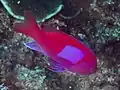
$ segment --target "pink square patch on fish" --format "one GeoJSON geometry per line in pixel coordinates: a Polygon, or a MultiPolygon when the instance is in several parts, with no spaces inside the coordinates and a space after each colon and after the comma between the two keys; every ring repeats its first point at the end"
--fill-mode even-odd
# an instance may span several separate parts
{"type": "Polygon", "coordinates": [[[75,47],[69,45],[65,46],[65,47],[58,55],[58,56],[63,58],[73,63],[74,64],[75,64],[79,61],[83,59],[84,55],[83,52],[79,49],[75,47]]]}

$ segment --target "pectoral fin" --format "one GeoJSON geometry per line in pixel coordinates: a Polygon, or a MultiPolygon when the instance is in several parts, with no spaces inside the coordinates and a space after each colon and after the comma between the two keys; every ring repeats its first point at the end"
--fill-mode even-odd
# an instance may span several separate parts
{"type": "Polygon", "coordinates": [[[46,55],[46,54],[42,49],[39,44],[35,41],[30,41],[32,42],[23,43],[25,46],[31,49],[42,53],[46,55]]]}

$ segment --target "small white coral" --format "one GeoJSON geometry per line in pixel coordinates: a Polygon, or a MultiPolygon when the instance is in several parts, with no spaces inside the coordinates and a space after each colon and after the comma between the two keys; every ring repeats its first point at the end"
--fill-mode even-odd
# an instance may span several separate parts
{"type": "Polygon", "coordinates": [[[0,85],[0,90],[8,90],[8,87],[4,86],[4,83],[0,85]]]}

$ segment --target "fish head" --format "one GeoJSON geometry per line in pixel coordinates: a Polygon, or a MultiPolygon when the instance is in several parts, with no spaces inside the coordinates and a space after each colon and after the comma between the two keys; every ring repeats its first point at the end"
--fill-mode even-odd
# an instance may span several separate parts
{"type": "Polygon", "coordinates": [[[97,61],[95,57],[94,59],[90,60],[91,59],[87,60],[84,60],[80,62],[76,63],[78,64],[73,65],[71,69],[69,69],[73,72],[79,73],[79,74],[83,75],[87,75],[95,73],[97,70],[97,61]]]}
{"type": "Polygon", "coordinates": [[[61,51],[61,52],[57,55],[63,59],[65,60],[64,61],[61,60],[58,60],[62,62],[63,65],[65,62],[64,62],[66,59],[66,62],[67,62],[72,63],[68,66],[70,67],[67,67],[67,63],[65,65],[66,68],[72,72],[80,73],[81,74],[85,74],[83,75],[87,74],[91,74],[95,72],[96,72],[97,62],[96,57],[93,52],[90,52],[92,51],[88,49],[86,52],[82,50],[79,50],[81,49],[75,47],[71,45],[66,45],[61,51]]]}

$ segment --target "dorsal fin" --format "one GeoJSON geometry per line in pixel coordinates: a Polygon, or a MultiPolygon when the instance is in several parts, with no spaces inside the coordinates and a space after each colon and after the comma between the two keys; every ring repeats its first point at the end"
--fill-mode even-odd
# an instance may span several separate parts
{"type": "Polygon", "coordinates": [[[55,27],[51,26],[47,24],[41,23],[40,25],[40,29],[47,32],[59,32],[59,30],[55,27]]]}

